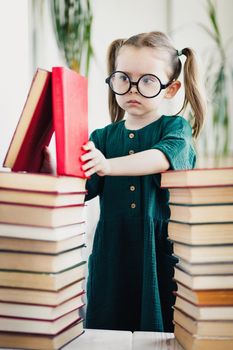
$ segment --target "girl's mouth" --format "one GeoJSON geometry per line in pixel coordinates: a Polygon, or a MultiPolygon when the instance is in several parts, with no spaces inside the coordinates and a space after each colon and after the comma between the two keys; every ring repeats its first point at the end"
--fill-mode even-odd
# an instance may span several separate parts
{"type": "Polygon", "coordinates": [[[127,101],[127,104],[131,104],[136,105],[142,104],[138,101],[136,100],[131,100],[127,101]]]}

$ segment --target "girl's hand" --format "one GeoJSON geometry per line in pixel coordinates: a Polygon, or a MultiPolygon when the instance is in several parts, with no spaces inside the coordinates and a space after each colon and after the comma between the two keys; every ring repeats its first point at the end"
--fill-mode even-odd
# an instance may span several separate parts
{"type": "Polygon", "coordinates": [[[82,148],[88,152],[81,156],[81,161],[86,163],[82,166],[82,168],[85,172],[85,176],[88,177],[96,173],[100,176],[105,176],[110,174],[110,164],[108,160],[109,159],[106,159],[102,153],[102,152],[97,149],[92,141],[88,141],[82,148]]]}
{"type": "Polygon", "coordinates": [[[40,173],[56,174],[55,165],[55,163],[47,146],[44,147],[43,155],[44,157],[41,169],[40,168],[40,173]]]}

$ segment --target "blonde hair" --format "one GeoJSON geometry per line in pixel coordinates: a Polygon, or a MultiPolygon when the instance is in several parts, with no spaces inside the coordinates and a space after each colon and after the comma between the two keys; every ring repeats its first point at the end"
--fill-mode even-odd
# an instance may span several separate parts
{"type": "MultiPolygon", "coordinates": [[[[110,75],[116,68],[116,62],[120,49],[124,46],[132,46],[137,48],[150,47],[160,51],[165,54],[167,60],[170,68],[169,75],[170,80],[175,80],[179,77],[182,67],[180,57],[181,53],[187,57],[184,64],[184,81],[185,95],[183,105],[181,109],[177,114],[185,110],[189,103],[193,113],[194,122],[193,125],[193,136],[197,137],[200,131],[204,121],[204,117],[206,109],[206,105],[205,96],[202,92],[202,86],[199,78],[197,62],[194,51],[190,48],[185,48],[178,52],[173,45],[168,37],[163,32],[153,31],[155,32],[143,33],[133,36],[128,39],[118,39],[113,41],[109,47],[107,56],[108,68],[108,74],[110,75]]],[[[118,104],[114,93],[109,88],[109,109],[112,123],[122,120],[124,117],[125,112],[118,104]]]]}

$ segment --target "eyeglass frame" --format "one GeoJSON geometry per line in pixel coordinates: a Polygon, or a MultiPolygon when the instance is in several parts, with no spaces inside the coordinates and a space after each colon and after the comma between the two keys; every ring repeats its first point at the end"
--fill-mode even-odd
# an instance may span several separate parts
{"type": "Polygon", "coordinates": [[[161,91],[161,90],[165,89],[173,83],[175,79],[173,79],[166,84],[163,84],[159,78],[155,75],[150,73],[143,74],[136,82],[133,82],[130,78],[128,74],[122,71],[113,71],[110,75],[110,76],[105,79],[105,83],[107,83],[109,87],[114,94],[122,96],[123,95],[127,94],[131,89],[133,85],[136,86],[137,90],[141,96],[145,97],[146,98],[153,98],[159,95],[161,91]],[[158,93],[152,96],[146,96],[141,93],[138,87],[140,81],[143,77],[148,76],[148,75],[153,76],[159,81],[160,85],[160,89],[158,93]],[[114,91],[110,85],[110,83],[111,77],[116,73],[122,73],[128,78],[129,82],[129,88],[126,92],[122,93],[118,93],[114,91]]]}

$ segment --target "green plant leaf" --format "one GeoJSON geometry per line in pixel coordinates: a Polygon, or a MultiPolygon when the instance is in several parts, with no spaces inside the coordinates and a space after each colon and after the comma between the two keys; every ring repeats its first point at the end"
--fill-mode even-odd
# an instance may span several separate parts
{"type": "MultiPolygon", "coordinates": [[[[206,56],[207,61],[206,65],[205,84],[209,98],[208,102],[211,113],[210,123],[211,121],[211,130],[213,130],[213,135],[215,147],[214,152],[216,159],[219,160],[223,156],[229,155],[230,148],[229,143],[230,137],[229,126],[230,122],[229,107],[229,100],[231,97],[229,94],[229,85],[233,86],[232,47],[232,35],[227,41],[225,45],[222,40],[221,29],[219,25],[214,1],[206,0],[206,11],[209,21],[208,25],[200,24],[200,26],[213,42],[213,52],[209,47],[206,56]]],[[[203,134],[203,139],[205,136],[204,144],[208,140],[209,134],[208,131],[203,134]]]]}
{"type": "Polygon", "coordinates": [[[92,20],[93,20],[92,12],[89,0],[52,0],[51,10],[53,19],[55,33],[58,46],[64,56],[67,63],[70,68],[79,71],[84,67],[85,75],[88,75],[89,70],[90,60],[93,54],[93,49],[91,43],[92,20]]]}
{"type": "Polygon", "coordinates": [[[215,41],[218,46],[218,40],[215,34],[211,32],[211,31],[208,27],[201,23],[199,23],[199,26],[202,27],[203,30],[215,41]]]}

